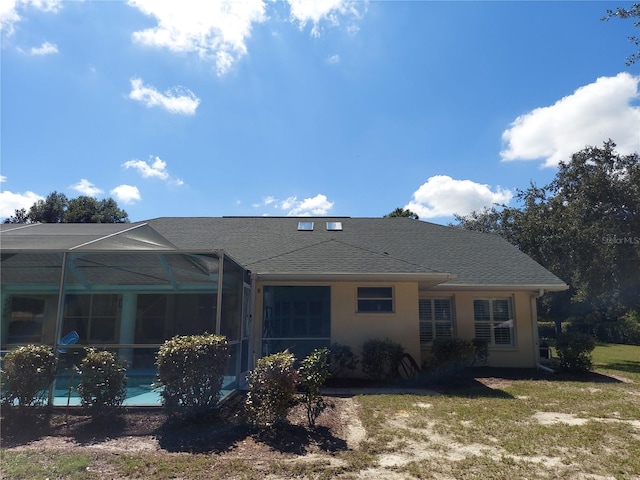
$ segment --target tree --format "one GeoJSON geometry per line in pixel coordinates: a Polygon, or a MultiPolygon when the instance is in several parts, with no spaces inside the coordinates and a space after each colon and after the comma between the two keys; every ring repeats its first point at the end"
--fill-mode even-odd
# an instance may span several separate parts
{"type": "Polygon", "coordinates": [[[100,200],[87,196],[81,196],[69,200],[64,194],[54,191],[47,196],[45,200],[38,200],[26,213],[26,209],[16,210],[14,216],[7,218],[4,223],[125,223],[129,221],[127,213],[118,207],[116,201],[111,198],[100,200]]]}
{"type": "MultiPolygon", "coordinates": [[[[640,309],[640,282],[637,275],[640,270],[640,158],[638,154],[620,155],[615,150],[615,143],[609,140],[601,148],[588,147],[574,154],[568,162],[561,162],[553,182],[543,187],[533,185],[517,194],[521,208],[492,209],[456,217],[461,228],[491,232],[499,234],[565,281],[571,286],[570,299],[575,304],[606,312],[613,318],[627,310],[640,309]]],[[[567,298],[567,293],[562,293],[552,300],[557,305],[559,299],[567,298]]]]}
{"type": "Polygon", "coordinates": [[[411,219],[418,220],[419,216],[415,213],[408,209],[404,209],[399,207],[393,211],[383,217],[383,218],[398,217],[406,217],[411,219]]]}
{"type": "MultiPolygon", "coordinates": [[[[635,3],[629,8],[625,8],[619,7],[615,10],[608,9],[605,16],[601,19],[606,22],[612,18],[629,19],[633,18],[637,20],[633,23],[635,27],[640,27],[640,3],[635,3]]],[[[626,58],[626,65],[629,66],[640,60],[640,50],[626,58]]],[[[630,36],[629,41],[640,47],[640,37],[634,36],[630,36]]]]}
{"type": "Polygon", "coordinates": [[[67,223],[124,223],[128,220],[126,212],[118,208],[116,202],[111,198],[99,201],[92,197],[86,196],[81,196],[69,201],[64,221],[67,223]]]}
{"type": "Polygon", "coordinates": [[[5,224],[22,224],[31,223],[27,213],[26,208],[21,209],[16,209],[14,215],[7,218],[4,221],[5,224]]]}
{"type": "Polygon", "coordinates": [[[35,223],[39,222],[44,223],[60,223],[64,222],[65,213],[68,206],[68,200],[65,194],[54,191],[47,196],[45,200],[38,200],[30,209],[28,215],[30,220],[35,223]]]}

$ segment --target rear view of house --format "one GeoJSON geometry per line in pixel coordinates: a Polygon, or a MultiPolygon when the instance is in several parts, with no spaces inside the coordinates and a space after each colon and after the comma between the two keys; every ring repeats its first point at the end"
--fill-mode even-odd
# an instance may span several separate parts
{"type": "Polygon", "coordinates": [[[71,332],[77,333],[77,343],[63,347],[70,350],[89,346],[114,350],[129,361],[131,372],[153,372],[155,355],[161,343],[174,335],[213,332],[227,336],[233,352],[227,374],[227,388],[233,388],[259,357],[287,348],[299,357],[335,342],[350,346],[356,354],[367,339],[387,338],[400,343],[419,363],[436,337],[485,338],[489,344],[491,366],[535,367],[539,361],[536,298],[545,292],[564,290],[567,285],[500,237],[405,218],[255,217],[189,218],[175,217],[125,224],[48,224],[2,225],[2,351],[27,343],[43,343],[60,350],[60,340],[71,332]]]}

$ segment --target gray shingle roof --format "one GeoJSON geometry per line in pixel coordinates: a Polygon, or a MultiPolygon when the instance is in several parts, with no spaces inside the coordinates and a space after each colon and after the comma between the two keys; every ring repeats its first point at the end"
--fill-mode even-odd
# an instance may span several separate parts
{"type": "Polygon", "coordinates": [[[164,217],[147,221],[149,225],[180,250],[221,249],[250,270],[257,273],[278,273],[390,274],[408,273],[423,274],[451,273],[456,277],[442,286],[472,287],[509,286],[554,289],[563,289],[567,286],[554,275],[500,237],[404,218],[264,217],[164,217]],[[297,231],[297,225],[300,220],[315,222],[314,231],[297,231]],[[325,223],[329,221],[341,221],[343,226],[343,231],[327,231],[325,223]]]}

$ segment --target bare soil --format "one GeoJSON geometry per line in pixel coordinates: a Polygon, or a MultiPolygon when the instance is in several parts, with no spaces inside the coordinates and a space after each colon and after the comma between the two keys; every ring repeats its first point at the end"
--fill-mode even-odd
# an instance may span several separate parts
{"type": "Polygon", "coordinates": [[[314,428],[309,428],[305,411],[301,404],[292,409],[286,422],[268,429],[261,429],[247,424],[244,414],[244,395],[238,394],[223,405],[214,416],[193,420],[169,417],[162,408],[124,408],[96,418],[79,407],[66,408],[62,407],[36,409],[30,408],[23,412],[3,409],[1,423],[1,447],[15,449],[51,449],[68,453],[79,453],[84,449],[115,453],[132,452],[158,452],[211,453],[223,456],[266,461],[314,453],[329,453],[350,449],[348,439],[355,443],[360,439],[354,400],[350,397],[324,397],[329,406],[319,417],[314,428]]]}

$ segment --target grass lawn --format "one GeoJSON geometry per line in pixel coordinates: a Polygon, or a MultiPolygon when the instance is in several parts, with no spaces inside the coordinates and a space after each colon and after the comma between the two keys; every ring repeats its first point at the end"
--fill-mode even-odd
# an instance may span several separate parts
{"type": "Polygon", "coordinates": [[[303,478],[516,479],[640,479],[640,346],[599,345],[593,353],[595,372],[584,378],[555,375],[495,375],[496,371],[486,370],[471,383],[440,391],[439,395],[364,395],[356,397],[360,421],[365,432],[357,447],[328,454],[258,463],[250,458],[227,458],[213,454],[170,454],[163,451],[100,455],[99,450],[81,454],[58,454],[54,451],[2,450],[1,478],[21,479],[130,478],[234,478],[249,479],[303,478]]]}

